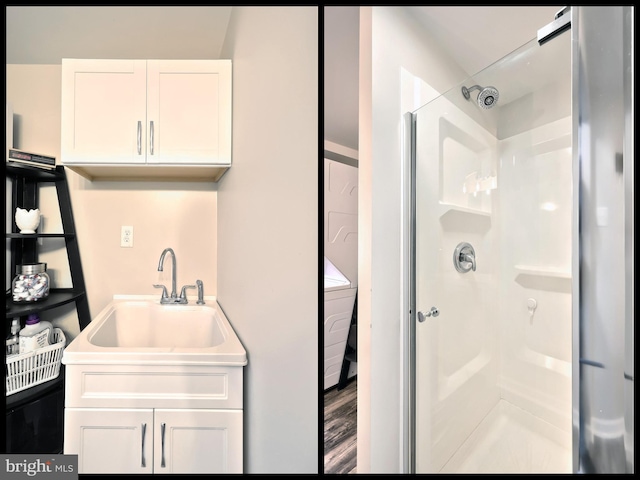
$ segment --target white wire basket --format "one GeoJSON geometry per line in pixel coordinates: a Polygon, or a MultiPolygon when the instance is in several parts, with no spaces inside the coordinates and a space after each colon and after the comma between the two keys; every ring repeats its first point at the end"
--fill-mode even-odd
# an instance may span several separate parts
{"type": "Polygon", "coordinates": [[[16,393],[58,377],[59,375],[63,350],[66,345],[66,339],[62,330],[58,328],[54,328],[54,344],[27,353],[10,355],[6,351],[6,396],[16,393]]]}

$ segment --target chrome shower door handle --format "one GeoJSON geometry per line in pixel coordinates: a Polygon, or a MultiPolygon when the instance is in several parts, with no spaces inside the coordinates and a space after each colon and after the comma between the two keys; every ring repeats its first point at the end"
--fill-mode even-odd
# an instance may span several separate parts
{"type": "Polygon", "coordinates": [[[436,307],[432,307],[429,311],[425,312],[419,311],[418,314],[418,318],[419,322],[423,322],[425,321],[427,317],[436,317],[439,315],[439,311],[436,307]]]}

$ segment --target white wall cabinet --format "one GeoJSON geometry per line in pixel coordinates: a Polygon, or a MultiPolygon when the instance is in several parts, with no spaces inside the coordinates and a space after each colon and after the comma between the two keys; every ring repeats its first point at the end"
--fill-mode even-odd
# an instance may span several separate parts
{"type": "Polygon", "coordinates": [[[136,178],[191,177],[202,180],[208,177],[220,177],[231,164],[232,83],[231,60],[158,60],[62,59],[61,132],[61,163],[89,178],[136,178]]]}
{"type": "Polygon", "coordinates": [[[242,473],[242,456],[237,453],[242,451],[242,434],[243,424],[242,411],[209,409],[141,409],[67,408],[65,414],[65,453],[77,453],[79,458],[78,473],[155,474],[189,474],[242,473]]]}

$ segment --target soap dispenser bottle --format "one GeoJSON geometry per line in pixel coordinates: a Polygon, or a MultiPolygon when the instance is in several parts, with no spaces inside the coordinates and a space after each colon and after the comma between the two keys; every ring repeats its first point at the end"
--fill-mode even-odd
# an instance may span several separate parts
{"type": "Polygon", "coordinates": [[[14,355],[19,353],[19,332],[21,328],[19,318],[13,318],[12,322],[10,335],[6,338],[6,356],[14,355]]]}
{"type": "Polygon", "coordinates": [[[41,321],[37,314],[30,314],[26,322],[26,326],[19,332],[19,347],[20,353],[27,353],[52,344],[53,332],[53,327],[51,323],[46,321],[41,321]]]}

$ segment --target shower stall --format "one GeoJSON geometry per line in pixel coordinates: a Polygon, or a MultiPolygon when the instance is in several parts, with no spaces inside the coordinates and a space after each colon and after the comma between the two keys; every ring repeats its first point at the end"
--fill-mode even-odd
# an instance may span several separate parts
{"type": "Polygon", "coordinates": [[[633,473],[633,140],[632,61],[633,7],[576,7],[562,10],[532,40],[499,61],[406,116],[411,159],[410,277],[408,363],[411,367],[409,404],[410,470],[416,473],[633,473]]]}

